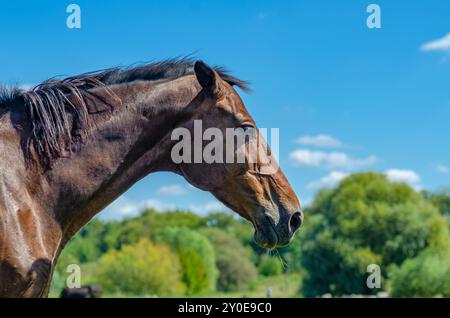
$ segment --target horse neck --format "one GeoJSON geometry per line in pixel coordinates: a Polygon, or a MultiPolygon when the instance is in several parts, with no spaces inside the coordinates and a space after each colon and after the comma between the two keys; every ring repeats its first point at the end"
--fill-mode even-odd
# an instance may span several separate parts
{"type": "Polygon", "coordinates": [[[161,83],[141,82],[120,85],[111,89],[123,101],[109,118],[95,124],[95,131],[86,143],[80,147],[79,151],[68,158],[59,158],[46,176],[53,193],[54,215],[68,239],[96,214],[142,178],[155,171],[176,171],[177,167],[170,161],[170,133],[179,124],[193,115],[192,111],[202,100],[199,86],[193,76],[187,76],[175,80],[161,83]]]}

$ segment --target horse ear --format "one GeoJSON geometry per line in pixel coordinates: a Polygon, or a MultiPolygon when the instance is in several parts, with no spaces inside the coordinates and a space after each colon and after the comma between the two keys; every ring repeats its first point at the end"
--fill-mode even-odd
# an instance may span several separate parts
{"type": "Polygon", "coordinates": [[[202,87],[210,92],[214,93],[218,91],[218,82],[215,71],[209,66],[207,64],[200,60],[199,60],[195,62],[194,67],[195,74],[197,78],[198,81],[202,87]]]}

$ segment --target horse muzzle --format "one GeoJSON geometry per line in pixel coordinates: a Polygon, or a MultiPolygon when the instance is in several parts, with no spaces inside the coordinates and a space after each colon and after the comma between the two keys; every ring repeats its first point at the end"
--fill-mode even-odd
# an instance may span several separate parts
{"type": "Polygon", "coordinates": [[[292,213],[284,213],[278,217],[275,217],[273,212],[269,211],[265,211],[264,216],[258,221],[254,223],[255,231],[254,238],[256,243],[263,248],[272,249],[288,245],[292,240],[296,232],[301,226],[303,222],[303,212],[300,210],[292,213]]]}

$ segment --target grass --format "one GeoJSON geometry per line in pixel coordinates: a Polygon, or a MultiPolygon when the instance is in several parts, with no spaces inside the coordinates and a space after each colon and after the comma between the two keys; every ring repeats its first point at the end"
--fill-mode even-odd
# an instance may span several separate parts
{"type": "MultiPolygon", "coordinates": [[[[263,298],[267,297],[267,291],[270,287],[272,290],[272,298],[287,298],[300,297],[298,292],[300,286],[301,278],[299,274],[283,274],[281,275],[273,276],[269,277],[259,276],[257,280],[250,289],[245,291],[225,292],[214,292],[194,295],[191,297],[206,298],[263,298]]],[[[124,293],[118,293],[112,294],[106,293],[101,296],[104,298],[117,298],[130,297],[134,298],[149,297],[154,297],[151,295],[132,295],[124,293]]],[[[184,297],[188,298],[188,296],[183,295],[173,296],[174,297],[184,297]]]]}
{"type": "Polygon", "coordinates": [[[198,297],[227,298],[262,298],[267,297],[267,292],[269,288],[272,290],[272,297],[277,298],[284,298],[299,297],[298,293],[301,279],[299,274],[284,274],[268,277],[260,276],[250,290],[246,291],[226,292],[218,292],[196,295],[198,297]]]}

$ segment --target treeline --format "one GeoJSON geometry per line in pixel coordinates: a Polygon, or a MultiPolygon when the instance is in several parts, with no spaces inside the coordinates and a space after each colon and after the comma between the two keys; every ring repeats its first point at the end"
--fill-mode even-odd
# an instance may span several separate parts
{"type": "Polygon", "coordinates": [[[248,222],[220,212],[200,216],[188,211],[168,211],[162,212],[146,209],[139,216],[121,221],[105,222],[95,219],[80,231],[64,250],[58,263],[52,284],[54,294],[64,287],[67,264],[81,264],[83,284],[98,284],[109,294],[173,296],[210,294],[215,291],[229,292],[251,290],[259,277],[298,273],[302,279],[296,296],[316,297],[329,293],[336,296],[351,294],[374,294],[386,290],[393,296],[450,296],[450,237],[449,233],[450,193],[445,191],[440,193],[416,192],[406,184],[389,182],[384,175],[373,173],[362,173],[347,177],[338,187],[320,191],[311,206],[305,213],[305,224],[290,246],[273,251],[265,251],[253,243],[253,227],[248,222]],[[379,265],[381,280],[381,288],[369,288],[367,282],[369,264],[379,265]]]}
{"type": "Polygon", "coordinates": [[[161,212],[146,208],[139,216],[121,221],[107,222],[95,219],[80,231],[64,250],[57,265],[52,288],[55,293],[63,287],[67,274],[65,270],[69,264],[81,264],[83,284],[100,284],[106,293],[121,293],[135,295],[157,295],[161,296],[206,294],[217,290],[225,292],[250,289],[258,275],[268,276],[280,274],[284,269],[279,257],[268,256],[268,252],[257,247],[253,242],[253,229],[250,224],[231,215],[218,212],[202,217],[191,212],[178,210],[161,212]]]}

